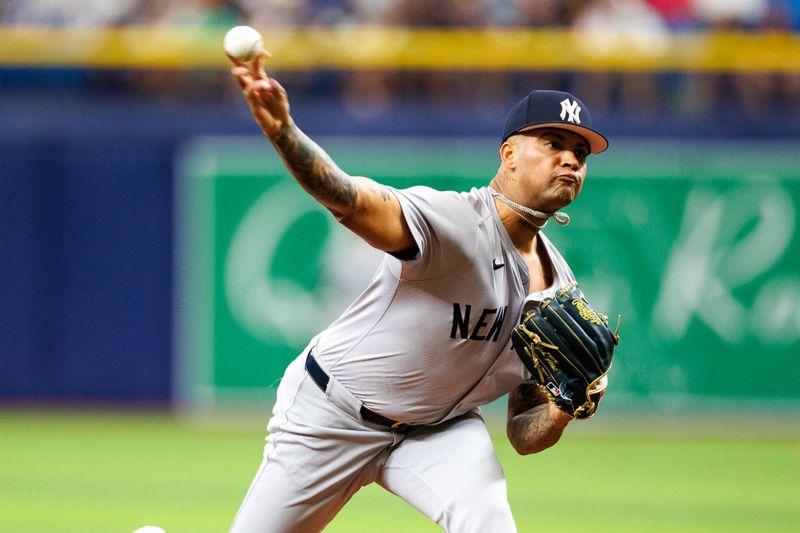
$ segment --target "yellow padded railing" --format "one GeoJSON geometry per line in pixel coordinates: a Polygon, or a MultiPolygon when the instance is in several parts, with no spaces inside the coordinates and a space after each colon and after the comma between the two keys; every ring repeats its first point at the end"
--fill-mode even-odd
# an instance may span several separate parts
{"type": "MultiPolygon", "coordinates": [[[[260,28],[267,48],[274,54],[268,68],[275,70],[329,69],[536,70],[616,71],[627,72],[707,71],[800,73],[800,35],[795,33],[697,32],[656,35],[633,31],[622,33],[580,33],[568,30],[464,29],[443,30],[388,27],[303,27],[294,29],[260,28]]],[[[227,63],[221,45],[226,28],[145,27],[99,28],[94,29],[59,27],[0,27],[0,66],[71,66],[89,68],[149,68],[188,69],[225,67],[227,63]]]]}

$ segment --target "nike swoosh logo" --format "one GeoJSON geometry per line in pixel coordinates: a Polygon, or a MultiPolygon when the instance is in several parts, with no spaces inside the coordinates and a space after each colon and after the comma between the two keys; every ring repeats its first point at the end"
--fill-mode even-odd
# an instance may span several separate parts
{"type": "Polygon", "coordinates": [[[505,263],[497,263],[497,259],[493,259],[492,264],[494,270],[497,270],[503,268],[505,265],[505,263]]]}

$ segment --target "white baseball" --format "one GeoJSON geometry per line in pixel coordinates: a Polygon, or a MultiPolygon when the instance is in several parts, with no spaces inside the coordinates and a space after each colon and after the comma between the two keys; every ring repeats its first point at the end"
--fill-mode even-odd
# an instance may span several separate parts
{"type": "Polygon", "coordinates": [[[147,525],[137,529],[132,533],[166,533],[165,530],[160,527],[156,526],[153,526],[147,525]]]}
{"type": "Polygon", "coordinates": [[[230,56],[240,61],[249,61],[255,59],[263,49],[263,41],[261,36],[258,31],[249,26],[236,26],[229,30],[225,36],[223,46],[226,53],[230,56]]]}

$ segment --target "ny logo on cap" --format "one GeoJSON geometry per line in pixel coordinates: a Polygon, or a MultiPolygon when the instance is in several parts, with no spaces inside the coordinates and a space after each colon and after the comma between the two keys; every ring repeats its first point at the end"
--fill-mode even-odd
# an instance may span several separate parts
{"type": "Polygon", "coordinates": [[[563,121],[566,118],[567,121],[577,124],[581,123],[579,116],[581,109],[578,105],[577,101],[571,101],[568,98],[560,102],[561,106],[561,110],[560,117],[563,121]]]}

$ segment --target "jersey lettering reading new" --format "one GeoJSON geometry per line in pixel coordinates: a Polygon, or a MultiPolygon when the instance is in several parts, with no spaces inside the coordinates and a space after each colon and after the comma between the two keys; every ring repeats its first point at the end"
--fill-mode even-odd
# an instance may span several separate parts
{"type": "Polygon", "coordinates": [[[527,300],[539,299],[573,279],[570,269],[549,241],[542,235],[556,273],[552,289],[529,296],[529,269],[506,233],[487,188],[473,189],[469,193],[441,192],[425,186],[395,191],[419,251],[412,260],[400,260],[387,254],[367,288],[331,326],[317,336],[315,354],[321,365],[369,408],[387,417],[409,423],[426,424],[440,422],[500,397],[530,376],[509,346],[510,335],[527,300]]]}

